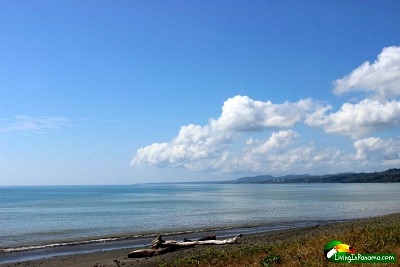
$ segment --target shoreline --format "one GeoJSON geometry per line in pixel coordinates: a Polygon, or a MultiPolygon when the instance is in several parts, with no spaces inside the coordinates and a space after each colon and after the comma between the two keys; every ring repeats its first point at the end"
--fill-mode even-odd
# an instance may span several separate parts
{"type": "MultiPolygon", "coordinates": [[[[75,247],[73,251],[59,251],[52,249],[45,255],[39,251],[30,251],[24,257],[16,255],[16,258],[8,260],[10,253],[0,254],[0,267],[11,266],[74,266],[78,267],[89,266],[117,266],[114,260],[117,260],[129,266],[156,266],[157,262],[162,261],[168,261],[178,257],[184,257],[210,246],[202,246],[178,251],[151,258],[135,259],[128,259],[127,254],[134,249],[146,247],[154,238],[154,236],[150,236],[143,239],[130,240],[126,244],[122,245],[120,241],[117,241],[114,247],[98,247],[94,250],[93,248],[75,247]],[[131,242],[137,240],[136,244],[131,242]]],[[[378,222],[386,224],[395,223],[400,223],[400,213],[396,213],[382,216],[343,221],[315,222],[302,225],[286,224],[264,227],[266,226],[234,228],[226,229],[222,231],[210,231],[194,232],[175,235],[169,235],[168,239],[180,240],[184,238],[195,238],[203,236],[209,233],[216,233],[218,239],[233,236],[237,234],[243,234],[240,244],[247,244],[279,242],[296,237],[306,236],[314,234],[317,232],[332,233],[346,226],[359,227],[378,222]]]]}
{"type": "MultiPolygon", "coordinates": [[[[298,222],[289,222],[276,224],[262,225],[252,225],[232,227],[225,227],[198,229],[172,232],[161,232],[149,234],[140,234],[131,236],[125,235],[118,237],[106,237],[90,240],[63,242],[33,246],[10,248],[0,249],[0,264],[9,264],[26,261],[30,261],[40,259],[46,259],[58,256],[67,256],[77,254],[95,253],[101,251],[107,251],[121,249],[134,249],[148,246],[159,233],[169,239],[175,239],[179,240],[184,238],[193,239],[200,238],[211,233],[215,233],[220,238],[230,237],[235,235],[239,232],[243,234],[252,234],[301,228],[334,223],[339,221],[300,221],[298,222]]],[[[340,222],[345,221],[341,219],[340,222]]]]}

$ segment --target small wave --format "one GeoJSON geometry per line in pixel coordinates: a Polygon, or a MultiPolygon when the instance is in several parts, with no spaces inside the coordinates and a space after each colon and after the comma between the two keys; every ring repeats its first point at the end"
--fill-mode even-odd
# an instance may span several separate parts
{"type": "Polygon", "coordinates": [[[8,248],[0,248],[0,254],[21,252],[33,250],[42,250],[54,248],[93,245],[103,243],[109,243],[127,240],[131,240],[154,237],[161,233],[164,236],[175,236],[191,234],[198,234],[206,232],[218,232],[222,236],[229,236],[232,231],[240,231],[243,233],[252,233],[276,230],[282,230],[290,228],[304,227],[316,225],[320,223],[307,221],[305,222],[299,222],[264,225],[256,225],[223,227],[213,227],[187,230],[165,231],[161,231],[157,234],[153,233],[144,233],[129,235],[97,238],[86,240],[62,242],[40,245],[25,246],[8,248]]]}
{"type": "Polygon", "coordinates": [[[0,253],[8,253],[24,251],[30,250],[34,250],[50,248],[59,247],[70,246],[74,246],[99,243],[105,242],[116,241],[126,239],[121,237],[119,238],[104,238],[89,240],[83,241],[79,241],[67,242],[50,244],[42,245],[37,245],[20,247],[12,248],[6,248],[0,249],[0,253]]]}
{"type": "MultiPolygon", "coordinates": [[[[63,247],[70,247],[87,245],[91,245],[103,243],[118,242],[118,241],[131,240],[137,239],[144,238],[156,237],[158,235],[154,233],[139,233],[141,234],[127,235],[115,237],[108,237],[96,238],[88,240],[71,241],[54,243],[48,244],[27,246],[3,248],[0,247],[0,254],[21,252],[25,251],[34,250],[38,250],[45,249],[63,247]]],[[[189,230],[187,231],[179,231],[165,232],[161,232],[162,235],[167,236],[175,235],[188,234],[194,232],[201,232],[205,230],[189,230]]]]}

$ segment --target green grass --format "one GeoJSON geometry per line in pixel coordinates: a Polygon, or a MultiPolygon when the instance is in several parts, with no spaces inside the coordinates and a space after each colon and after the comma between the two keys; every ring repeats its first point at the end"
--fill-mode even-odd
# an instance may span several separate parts
{"type": "MultiPolygon", "coordinates": [[[[261,245],[249,245],[229,246],[222,249],[216,248],[208,248],[196,254],[182,259],[178,258],[171,262],[159,262],[158,267],[203,266],[217,267],[222,266],[291,266],[338,266],[337,264],[328,262],[325,258],[323,252],[324,246],[330,241],[334,239],[339,240],[354,247],[358,253],[368,253],[372,254],[385,253],[392,253],[396,254],[398,265],[400,260],[400,224],[390,225],[385,225],[380,224],[362,228],[356,228],[352,227],[339,233],[323,235],[312,235],[308,237],[303,237],[290,242],[276,243],[261,245]]],[[[380,264],[351,264],[354,266],[387,266],[380,264]]],[[[397,266],[395,264],[390,266],[397,266]]]]}

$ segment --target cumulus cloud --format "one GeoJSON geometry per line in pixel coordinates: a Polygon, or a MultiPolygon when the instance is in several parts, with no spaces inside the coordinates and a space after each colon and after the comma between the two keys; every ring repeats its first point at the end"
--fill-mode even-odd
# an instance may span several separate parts
{"type": "Polygon", "coordinates": [[[307,112],[315,109],[317,106],[316,102],[310,99],[301,100],[295,103],[286,102],[282,104],[274,104],[269,101],[265,102],[253,100],[247,96],[236,96],[227,100],[222,107],[222,113],[218,120],[212,122],[218,127],[224,130],[235,131],[257,131],[265,129],[287,128],[292,127],[303,119],[307,112]]]}
{"type": "Polygon", "coordinates": [[[12,119],[6,120],[4,119],[0,120],[0,132],[6,133],[15,132],[24,132],[39,133],[43,133],[48,130],[59,129],[69,121],[66,117],[32,117],[25,115],[17,115],[12,119]]]}
{"type": "Polygon", "coordinates": [[[323,128],[328,133],[333,133],[351,136],[354,138],[358,138],[364,135],[380,130],[400,125],[400,102],[394,100],[383,103],[377,100],[369,99],[364,99],[364,100],[356,104],[347,103],[343,104],[340,110],[336,112],[328,114],[326,113],[333,107],[323,107],[311,114],[306,118],[305,123],[310,126],[323,128]]]}
{"type": "Polygon", "coordinates": [[[345,153],[334,147],[327,147],[323,149],[318,148],[313,142],[303,145],[296,145],[294,142],[279,149],[272,149],[262,154],[250,150],[246,151],[240,161],[243,164],[240,166],[248,172],[261,173],[273,173],[277,174],[294,173],[334,173],[338,170],[350,170],[354,169],[354,155],[345,153]]]}
{"type": "Polygon", "coordinates": [[[317,127],[321,127],[325,132],[350,136],[355,139],[379,131],[394,127],[400,126],[400,103],[398,99],[400,95],[400,47],[386,47],[381,52],[374,63],[366,62],[354,70],[348,75],[334,82],[335,86],[334,91],[337,94],[341,94],[358,91],[365,92],[369,92],[364,99],[356,103],[344,103],[339,111],[328,113],[332,110],[331,106],[322,107],[313,113],[308,115],[305,122],[308,126],[317,127]]]}
{"type": "Polygon", "coordinates": [[[296,138],[300,136],[298,133],[292,130],[288,130],[286,131],[281,131],[272,133],[271,137],[270,137],[266,140],[260,140],[251,138],[246,141],[246,145],[248,146],[249,153],[261,154],[265,154],[275,148],[283,148],[290,144],[296,138]]]}
{"type": "Polygon", "coordinates": [[[247,96],[236,96],[228,99],[224,102],[220,116],[214,119],[210,119],[208,124],[203,126],[193,124],[182,126],[177,136],[169,142],[155,143],[137,150],[136,155],[131,164],[136,166],[141,165],[181,168],[198,171],[208,171],[282,174],[283,173],[335,173],[345,171],[362,171],[375,170],[383,166],[400,166],[400,142],[398,138],[386,139],[367,136],[373,133],[388,129],[394,129],[400,126],[400,57],[400,47],[387,47],[382,50],[374,63],[366,62],[346,76],[334,82],[334,92],[339,95],[351,92],[366,92],[364,99],[356,103],[343,103],[339,109],[335,111],[333,106],[327,105],[323,106],[321,101],[310,99],[302,99],[297,102],[274,103],[254,100],[247,96]],[[343,151],[335,147],[301,141],[301,134],[293,129],[301,122],[307,126],[322,128],[326,133],[350,136],[349,143],[353,142],[354,151],[343,151]],[[268,132],[263,138],[256,132],[268,132]]]}
{"type": "Polygon", "coordinates": [[[383,166],[398,166],[400,163],[400,138],[392,138],[384,139],[376,137],[370,137],[355,141],[354,144],[356,151],[355,159],[363,162],[364,165],[383,166]]]}
{"type": "Polygon", "coordinates": [[[334,82],[335,87],[334,92],[339,95],[350,92],[357,91],[372,92],[376,98],[387,99],[391,97],[395,97],[400,95],[400,47],[393,46],[384,48],[377,58],[375,62],[371,63],[367,61],[353,71],[348,75],[334,82]]]}
{"type": "MultiPolygon", "coordinates": [[[[291,130],[272,133],[271,137],[266,140],[259,140],[255,139],[244,141],[242,137],[243,133],[272,129],[293,127],[297,123],[303,120],[307,113],[320,106],[310,99],[302,100],[295,103],[286,102],[282,104],[274,104],[270,102],[255,101],[247,96],[236,96],[227,100],[223,105],[221,114],[219,118],[210,120],[209,124],[203,126],[190,124],[186,126],[182,126],[177,136],[169,142],[163,143],[155,143],[137,150],[135,158],[131,161],[131,165],[149,165],[161,167],[167,166],[201,171],[212,170],[228,172],[242,168],[243,156],[241,150],[252,151],[259,154],[263,154],[272,149],[286,146],[299,135],[291,130]]],[[[251,167],[246,169],[255,169],[251,167]]]]}
{"type": "Polygon", "coordinates": [[[132,165],[152,165],[161,167],[168,166],[185,168],[194,170],[201,169],[214,169],[213,164],[209,164],[213,160],[223,160],[227,148],[230,144],[234,134],[230,132],[222,131],[212,125],[201,126],[190,124],[192,125],[182,126],[177,136],[170,143],[156,143],[137,150],[136,156],[132,161],[132,165]],[[204,161],[205,161],[204,166],[199,166],[198,163],[204,161]]]}
{"type": "MultiPolygon", "coordinates": [[[[253,173],[267,172],[270,173],[282,173],[288,171],[295,171],[302,172],[311,171],[316,165],[327,164],[329,169],[336,164],[332,163],[338,161],[338,151],[334,149],[327,149],[323,151],[317,151],[313,143],[301,146],[292,146],[295,139],[301,136],[297,132],[290,130],[285,131],[273,132],[267,139],[248,139],[245,141],[237,136],[221,140],[213,145],[208,145],[205,141],[209,136],[197,139],[194,143],[187,143],[188,139],[181,143],[182,139],[175,138],[171,143],[156,143],[138,150],[136,156],[131,163],[134,165],[148,165],[160,167],[167,167],[182,168],[194,171],[242,172],[253,173]]],[[[202,130],[202,128],[194,127],[190,129],[202,130]]],[[[342,160],[348,164],[347,160],[342,160]]]]}
{"type": "Polygon", "coordinates": [[[356,170],[355,164],[360,164],[366,168],[375,167],[379,165],[391,166],[399,161],[398,156],[400,144],[399,139],[387,140],[369,138],[361,139],[354,142],[355,153],[345,153],[334,147],[325,147],[319,150],[313,143],[298,145],[295,141],[301,137],[300,133],[291,129],[285,129],[273,132],[266,138],[245,138],[250,132],[280,128],[288,128],[293,125],[304,120],[306,125],[323,128],[327,132],[348,135],[356,138],[380,129],[398,125],[400,121],[400,103],[394,100],[383,103],[377,100],[366,99],[357,104],[345,103],[337,113],[326,114],[332,107],[328,106],[322,107],[310,100],[302,100],[296,103],[273,104],[269,102],[256,101],[244,96],[237,96],[227,100],[223,106],[220,118],[210,120],[209,124],[203,126],[190,124],[181,127],[177,136],[169,142],[155,143],[137,150],[136,155],[131,164],[135,166],[147,165],[151,166],[181,168],[194,171],[238,172],[253,173],[270,173],[281,174],[286,172],[303,173],[324,169],[324,173],[356,170]],[[372,151],[376,153],[375,157],[370,156],[372,151]]]}
{"type": "Polygon", "coordinates": [[[255,101],[245,96],[237,96],[227,100],[224,104],[220,118],[210,120],[209,124],[203,126],[190,124],[186,126],[182,126],[177,136],[169,142],[155,143],[137,150],[136,155],[131,164],[135,166],[146,165],[162,167],[182,168],[195,171],[239,172],[256,173],[264,172],[273,173],[281,173],[292,170],[303,173],[312,170],[315,166],[325,164],[325,169],[334,168],[339,164],[346,164],[350,165],[347,159],[343,160],[344,154],[333,148],[318,151],[312,143],[305,145],[296,146],[295,142],[301,135],[290,128],[272,132],[265,138],[246,138],[246,134],[256,131],[267,130],[278,128],[288,128],[303,120],[309,112],[313,112],[322,107],[311,100],[301,100],[295,103],[286,102],[282,104],[273,104],[269,102],[255,101]]]}

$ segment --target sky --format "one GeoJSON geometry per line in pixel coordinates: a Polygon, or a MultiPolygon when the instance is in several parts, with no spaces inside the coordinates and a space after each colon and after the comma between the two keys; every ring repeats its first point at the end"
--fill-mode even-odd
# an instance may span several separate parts
{"type": "Polygon", "coordinates": [[[0,185],[130,184],[152,182],[223,180],[255,175],[320,174],[347,172],[371,172],[400,167],[400,1],[394,1],[151,1],[62,1],[17,1],[1,0],[0,5],[0,185]]]}

